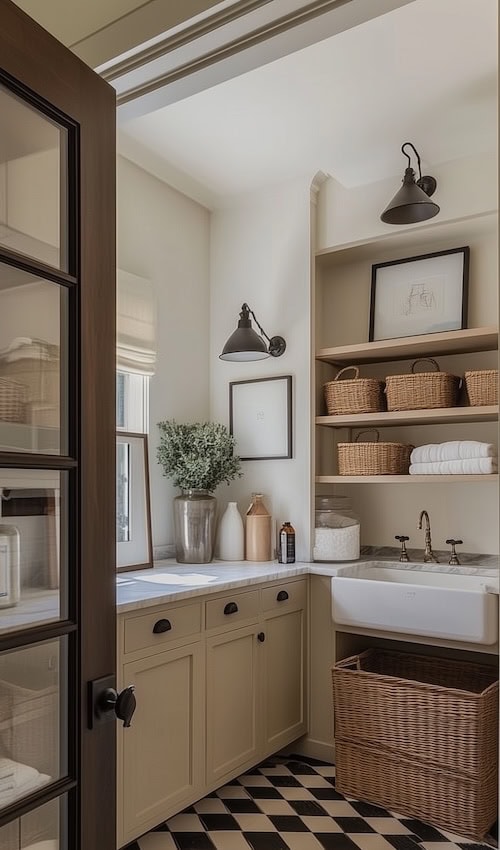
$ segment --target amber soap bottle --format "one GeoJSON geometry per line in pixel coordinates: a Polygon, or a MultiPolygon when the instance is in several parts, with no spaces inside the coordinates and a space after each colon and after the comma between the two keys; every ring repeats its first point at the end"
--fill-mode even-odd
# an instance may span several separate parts
{"type": "Polygon", "coordinates": [[[282,524],[279,534],[278,549],[278,559],[279,563],[295,563],[295,531],[290,522],[287,521],[282,524]]]}

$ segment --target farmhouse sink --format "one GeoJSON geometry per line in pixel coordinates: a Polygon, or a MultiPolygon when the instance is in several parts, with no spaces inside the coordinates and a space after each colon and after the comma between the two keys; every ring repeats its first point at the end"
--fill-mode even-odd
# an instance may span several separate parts
{"type": "Polygon", "coordinates": [[[498,638],[498,579],[467,574],[401,568],[396,565],[372,565],[368,563],[340,569],[338,575],[332,578],[332,614],[334,622],[339,625],[438,638],[447,640],[490,645],[496,643],[498,638]]]}

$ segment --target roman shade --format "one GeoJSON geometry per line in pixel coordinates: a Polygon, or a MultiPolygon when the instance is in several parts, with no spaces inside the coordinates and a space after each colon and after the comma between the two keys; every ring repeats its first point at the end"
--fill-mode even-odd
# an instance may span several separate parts
{"type": "Polygon", "coordinates": [[[148,376],[154,375],[156,362],[156,301],[153,284],[149,280],[118,269],[117,274],[117,370],[148,376]]]}

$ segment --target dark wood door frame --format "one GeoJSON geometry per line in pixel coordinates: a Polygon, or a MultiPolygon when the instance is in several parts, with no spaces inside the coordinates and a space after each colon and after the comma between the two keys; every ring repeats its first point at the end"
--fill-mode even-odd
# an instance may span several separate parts
{"type": "MultiPolygon", "coordinates": [[[[64,114],[78,127],[72,155],[78,157],[76,176],[79,201],[73,224],[77,238],[76,267],[69,270],[68,285],[74,287],[73,309],[78,314],[79,338],[72,340],[70,355],[78,365],[78,386],[70,391],[70,413],[79,422],[69,454],[77,461],[74,496],[79,518],[73,531],[78,544],[69,569],[79,569],[79,580],[73,610],[77,614],[73,639],[78,641],[79,654],[78,687],[77,737],[78,765],[76,778],[80,783],[80,805],[71,814],[76,820],[76,839],[70,840],[70,850],[115,850],[115,832],[115,723],[103,723],[88,730],[87,682],[113,674],[116,668],[115,633],[115,316],[115,91],[9,0],[0,0],[0,69],[40,99],[64,114]]],[[[3,457],[1,465],[36,466],[30,456],[3,457]]],[[[10,252],[0,252],[5,260],[10,252]]],[[[43,466],[44,458],[36,459],[43,466]]]]}

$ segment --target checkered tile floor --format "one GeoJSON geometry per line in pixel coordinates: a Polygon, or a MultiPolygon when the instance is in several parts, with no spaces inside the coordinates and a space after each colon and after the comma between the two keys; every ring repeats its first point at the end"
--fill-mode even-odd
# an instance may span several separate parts
{"type": "Polygon", "coordinates": [[[463,838],[440,831],[428,825],[343,796],[335,790],[335,770],[333,766],[292,759],[271,759],[219,789],[128,846],[127,850],[490,850],[486,844],[476,844],[463,838]]]}

